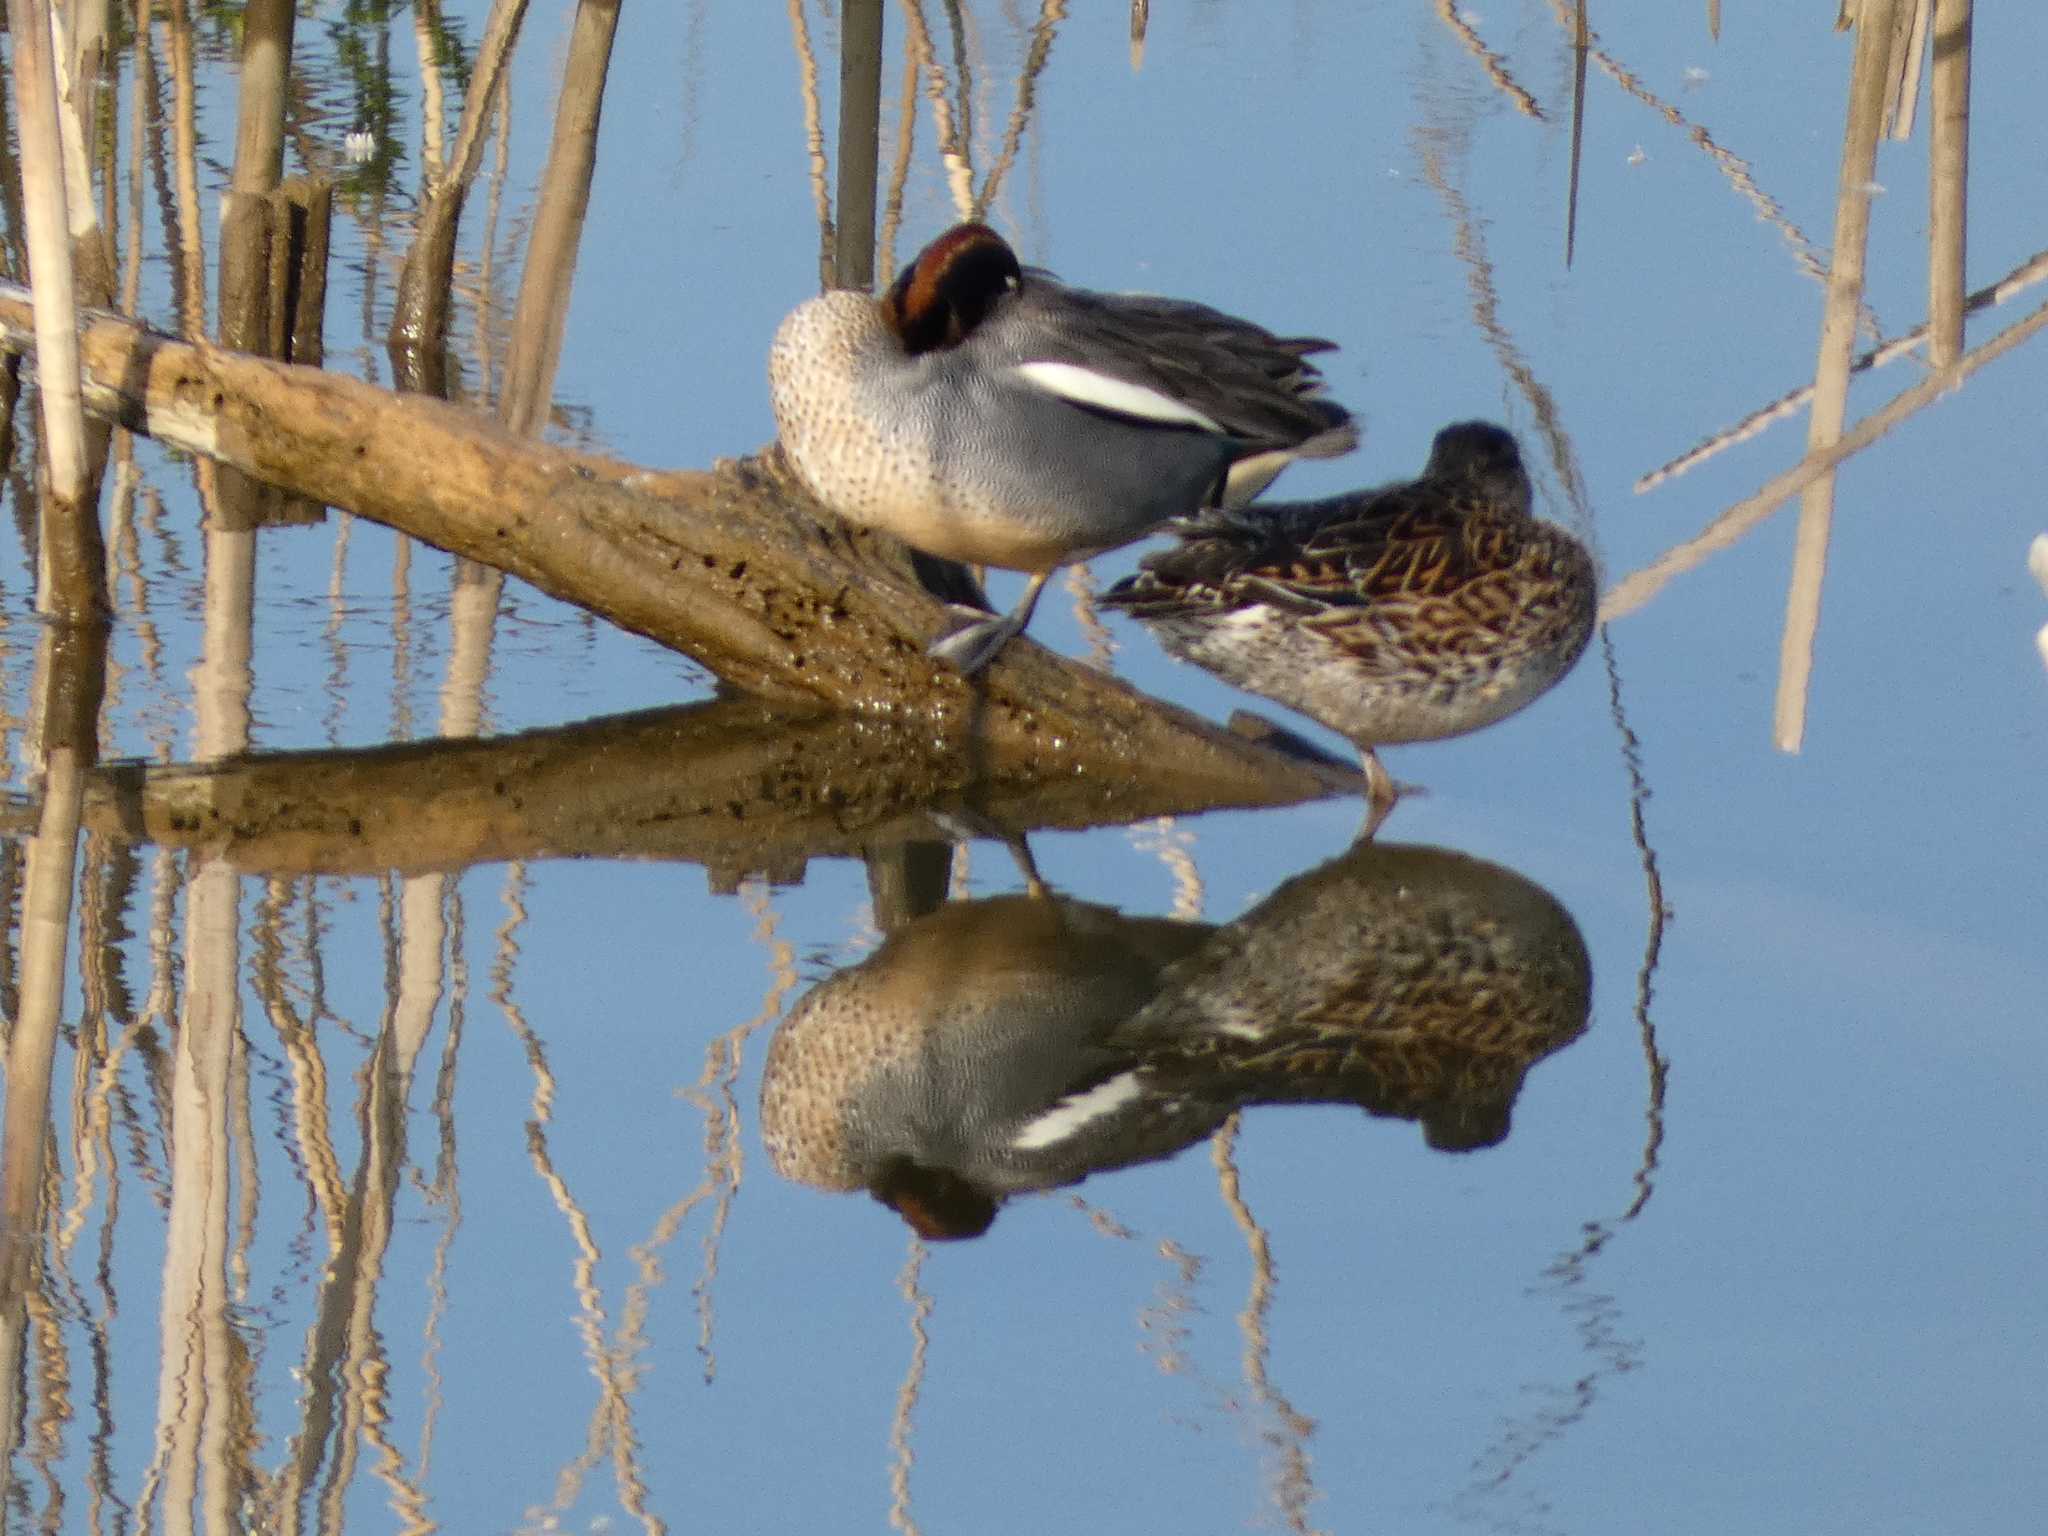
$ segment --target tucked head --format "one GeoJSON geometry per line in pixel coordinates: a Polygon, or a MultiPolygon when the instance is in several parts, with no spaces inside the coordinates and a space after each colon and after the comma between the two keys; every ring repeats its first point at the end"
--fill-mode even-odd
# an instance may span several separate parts
{"type": "Polygon", "coordinates": [[[963,1240],[985,1234],[997,1214],[998,1202],[988,1192],[951,1170],[923,1165],[907,1157],[897,1156],[887,1159],[869,1181],[870,1194],[897,1212],[920,1237],[930,1241],[963,1240]]]}
{"type": "Polygon", "coordinates": [[[1022,279],[1021,266],[1009,245],[989,227],[976,223],[959,224],[929,243],[900,274],[880,301],[883,318],[909,354],[914,355],[958,346],[987,317],[1001,297],[1016,290],[1022,279]]]}
{"type": "Polygon", "coordinates": [[[1532,495],[1529,478],[1515,437],[1494,423],[1475,420],[1448,425],[1436,434],[1425,473],[1427,478],[1461,479],[1472,483],[1494,498],[1526,503],[1532,495]]]}

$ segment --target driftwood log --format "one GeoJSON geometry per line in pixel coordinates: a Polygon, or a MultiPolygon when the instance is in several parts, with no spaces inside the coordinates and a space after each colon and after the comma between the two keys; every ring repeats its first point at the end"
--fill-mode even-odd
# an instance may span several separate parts
{"type": "MultiPolygon", "coordinates": [[[[1213,806],[1282,804],[1356,789],[1357,774],[1341,765],[1312,762],[1230,732],[1029,642],[1013,643],[982,676],[967,681],[923,653],[946,619],[900,542],[851,528],[809,500],[773,450],[705,472],[661,472],[515,437],[479,415],[429,398],[395,394],[352,379],[169,337],[122,318],[93,312],[80,318],[87,407],[129,428],[518,576],[544,591],[693,657],[731,685],[763,701],[890,722],[918,742],[909,777],[953,798],[1065,779],[1085,779],[1069,806],[1093,800],[1108,821],[1213,806]]],[[[27,290],[0,283],[0,347],[25,353],[34,345],[27,290]]],[[[213,783],[249,769],[250,760],[194,771],[213,783]]],[[[147,782],[167,786],[169,770],[151,770],[147,782]]]]}

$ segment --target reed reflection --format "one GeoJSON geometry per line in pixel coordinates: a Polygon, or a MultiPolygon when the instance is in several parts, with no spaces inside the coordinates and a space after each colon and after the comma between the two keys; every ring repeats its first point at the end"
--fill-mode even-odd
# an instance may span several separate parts
{"type": "Polygon", "coordinates": [[[1093,1173],[1169,1157],[1210,1133],[1236,1109],[1260,1104],[1355,1103],[1372,1115],[1418,1120],[1430,1147],[1457,1152],[1500,1143],[1528,1068],[1583,1033],[1590,1008],[1591,965],[1574,920],[1552,895],[1512,871],[1446,849],[1360,844],[1283,886],[1237,921],[1220,926],[1126,917],[1111,908],[1045,895],[956,902],[895,930],[873,955],[818,984],[792,1010],[771,1044],[762,1082],[762,1132],[772,1160],[787,1178],[831,1191],[867,1190],[929,1239],[983,1234],[1009,1197],[1076,1183],[1093,1173]]]}

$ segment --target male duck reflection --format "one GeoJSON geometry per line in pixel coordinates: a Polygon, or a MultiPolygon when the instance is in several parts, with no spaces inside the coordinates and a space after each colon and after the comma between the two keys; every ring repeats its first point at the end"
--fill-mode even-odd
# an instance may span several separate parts
{"type": "Polygon", "coordinates": [[[1376,828],[1398,793],[1373,747],[1455,736],[1498,721],[1530,703],[1566,675],[1585,648],[1596,618],[1594,561],[1571,534],[1532,515],[1533,489],[1514,437],[1499,426],[1473,420],[1439,431],[1423,475],[1415,481],[1320,501],[1205,514],[1179,527],[1180,546],[1148,557],[1101,599],[1143,621],[1170,653],[1239,686],[1289,706],[1350,737],[1361,749],[1376,828]]]}
{"type": "Polygon", "coordinates": [[[878,301],[850,291],[829,292],[798,307],[780,326],[769,357],[771,392],[782,447],[798,475],[822,503],[852,523],[882,528],[931,555],[1031,573],[1025,595],[1005,619],[980,616],[933,645],[932,653],[971,674],[1025,626],[1052,570],[1140,537],[1169,518],[1249,501],[1293,458],[1341,455],[1358,441],[1349,412],[1321,397],[1321,376],[1305,357],[1333,345],[1315,338],[1280,338],[1254,324],[1196,303],[1068,288],[1042,269],[1025,268],[994,230],[972,223],[957,226],[927,245],[878,301]]]}
{"type": "Polygon", "coordinates": [[[1222,927],[1122,917],[1111,909],[1042,896],[955,903],[897,929],[871,957],[822,981],[793,1007],[771,1043],[762,1081],[762,1132],[770,1157],[783,1176],[827,1190],[868,1190],[928,1239],[979,1236],[1011,1195],[1072,1184],[1096,1172],[1174,1155],[1250,1103],[1341,1102],[1422,1122],[1429,1145],[1451,1151],[1490,1145],[1506,1137],[1512,1104],[1529,1067],[1585,1029],[1591,970],[1574,921],[1550,895],[1513,872],[1444,850],[1363,845],[1287,883],[1245,917],[1222,927]]]}

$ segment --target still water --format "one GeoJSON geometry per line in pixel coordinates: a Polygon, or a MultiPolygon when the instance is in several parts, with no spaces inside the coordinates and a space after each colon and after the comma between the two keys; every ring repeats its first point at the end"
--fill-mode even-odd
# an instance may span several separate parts
{"type": "MultiPolygon", "coordinates": [[[[734,868],[608,810],[698,717],[622,716],[709,698],[701,668],[512,582],[495,595],[436,551],[344,514],[226,544],[204,514],[211,476],[146,441],[120,446],[106,501],[116,606],[101,752],[157,764],[567,728],[472,761],[537,802],[491,827],[443,798],[449,756],[274,759],[266,793],[358,807],[324,845],[213,851],[87,805],[32,1288],[15,1330],[4,1522],[45,1530],[1098,1530],[2007,1532],[2028,1529],[2048,1495],[2044,808],[2048,683],[2031,637],[2048,615],[2025,554],[2047,522],[2038,342],[1987,368],[1843,468],[1803,750],[1771,746],[1792,510],[1613,618],[1571,677],[1522,715],[1466,739],[1385,754],[1411,795],[1368,848],[1351,799],[1035,836],[1040,897],[1000,841],[734,868]],[[1070,1085],[1145,1072],[1135,1113],[1098,1147],[1006,1162],[985,1237],[929,1244],[858,1187],[843,1105],[870,1065],[941,1015],[960,1043],[938,1089],[957,1136],[1030,1125],[1070,1085]],[[1171,1025],[1277,1014],[1326,1021],[1315,1075],[1163,1049],[1171,1025]],[[246,672],[216,594],[231,547],[255,562],[246,672]],[[912,921],[890,875],[922,860],[957,900],[912,921]],[[1330,1047],[1329,1023],[1371,1017],[1379,1043],[1330,1047]]],[[[1545,512],[1594,545],[1612,587],[1799,458],[1801,414],[1638,496],[1635,480],[1812,377],[1851,43],[1825,17],[1699,6],[1595,6],[1575,259],[1563,262],[1572,67],[1562,4],[1154,4],[1140,55],[1125,7],[969,3],[888,11],[881,124],[884,271],[977,199],[1025,257],[1090,286],[1180,294],[1341,343],[1324,371],[1366,426],[1358,455],[1289,471],[1283,495],[1321,495],[1414,472],[1444,421],[1493,416],[1522,436],[1545,512]]],[[[772,435],[762,359],[778,319],[817,286],[838,72],[836,9],[686,3],[623,10],[546,436],[656,467],[708,466],[772,435]]],[[[448,156],[487,8],[318,5],[299,22],[286,166],[337,178],[326,366],[388,385],[382,342],[425,171],[448,156]]],[[[190,324],[235,136],[235,45],[219,14],[166,7],[113,49],[114,233],[152,321],[190,324]]],[[[487,410],[498,396],[571,16],[529,17],[457,248],[453,393],[487,410]]],[[[2041,249],[2036,84],[2048,13],[1999,6],[1977,21],[1968,281],[1989,285],[2041,249]]],[[[33,547],[15,537],[0,631],[11,774],[0,883],[16,932],[38,781],[33,547]]],[[[1873,197],[1868,323],[1894,337],[1925,314],[1925,103],[1913,138],[1882,146],[1873,197]]],[[[1248,703],[1054,583],[1033,635],[1216,719],[1248,703]]],[[[1924,376],[1911,356],[1858,380],[1851,420],[1924,376]]],[[[1979,344],[2039,301],[2024,292],[1970,322],[1979,344]]],[[[23,959],[11,939],[0,994],[12,1027],[23,959]]],[[[29,528],[21,454],[7,494],[29,528]]]]}

